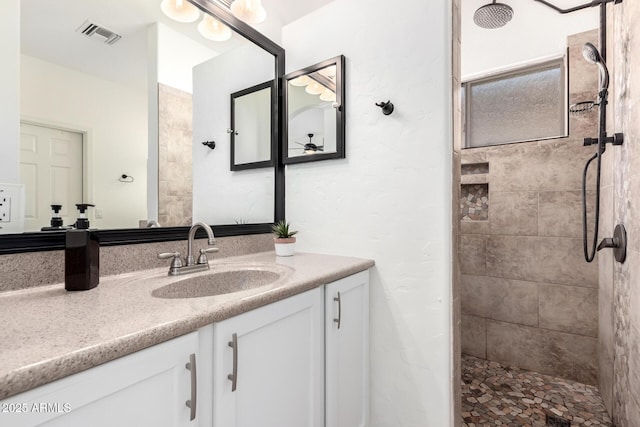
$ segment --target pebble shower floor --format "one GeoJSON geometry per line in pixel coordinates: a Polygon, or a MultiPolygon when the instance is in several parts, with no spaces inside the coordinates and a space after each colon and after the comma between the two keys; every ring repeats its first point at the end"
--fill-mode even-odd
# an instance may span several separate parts
{"type": "Polygon", "coordinates": [[[613,425],[607,413],[597,388],[592,386],[500,364],[470,356],[462,355],[462,427],[486,427],[490,426],[523,427],[568,426],[552,421],[547,424],[547,415],[560,417],[570,421],[570,427],[605,426],[609,427],[613,425]]]}

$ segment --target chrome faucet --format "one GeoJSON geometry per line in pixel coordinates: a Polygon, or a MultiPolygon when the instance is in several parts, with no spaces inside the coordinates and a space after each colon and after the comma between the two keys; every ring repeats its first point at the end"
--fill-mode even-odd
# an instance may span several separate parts
{"type": "MultiPolygon", "coordinates": [[[[190,266],[195,264],[194,257],[192,251],[193,241],[195,237],[195,234],[198,228],[203,228],[207,234],[208,238],[208,245],[215,245],[215,239],[214,234],[210,226],[202,222],[197,222],[191,226],[188,236],[188,244],[186,262],[186,266],[190,266]]],[[[212,252],[217,252],[218,248],[209,248],[206,250],[201,250],[201,255],[198,260],[199,265],[200,263],[200,259],[204,254],[204,259],[206,263],[206,254],[209,250],[212,252]]]]}
{"type": "Polygon", "coordinates": [[[193,242],[198,228],[203,228],[207,234],[208,238],[208,245],[215,245],[215,240],[214,233],[210,226],[202,222],[198,222],[193,224],[188,233],[187,254],[183,265],[180,252],[168,253],[160,253],[157,258],[164,259],[173,258],[168,275],[179,275],[192,272],[201,271],[209,269],[208,260],[206,254],[209,253],[218,252],[219,248],[215,247],[201,249],[196,263],[193,253],[193,242]]]}

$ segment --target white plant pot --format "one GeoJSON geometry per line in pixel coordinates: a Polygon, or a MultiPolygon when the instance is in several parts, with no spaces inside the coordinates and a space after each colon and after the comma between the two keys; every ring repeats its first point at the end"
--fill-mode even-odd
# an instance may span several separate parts
{"type": "Polygon", "coordinates": [[[296,237],[290,238],[274,238],[275,247],[275,251],[277,256],[293,256],[295,247],[296,237]]]}

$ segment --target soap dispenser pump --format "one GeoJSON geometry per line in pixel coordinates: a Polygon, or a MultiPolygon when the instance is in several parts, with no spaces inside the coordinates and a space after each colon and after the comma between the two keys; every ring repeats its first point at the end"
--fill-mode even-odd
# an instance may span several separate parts
{"type": "Polygon", "coordinates": [[[62,209],[62,205],[58,204],[53,204],[49,206],[51,206],[52,212],[50,222],[50,226],[42,227],[40,231],[57,231],[65,229],[71,228],[71,226],[63,226],[63,220],[60,213],[62,209]]]}
{"type": "Polygon", "coordinates": [[[95,206],[90,204],[75,204],[80,213],[75,225],[77,229],[71,229],[66,232],[65,247],[65,289],[68,291],[89,290],[97,286],[99,282],[99,237],[95,230],[89,230],[89,221],[86,216],[86,211],[89,206],[95,206]]]}
{"type": "Polygon", "coordinates": [[[75,204],[79,212],[79,215],[74,226],[78,229],[88,229],[90,224],[90,223],[86,215],[86,210],[87,212],[88,207],[94,207],[96,205],[83,203],[84,204],[75,204]]]}

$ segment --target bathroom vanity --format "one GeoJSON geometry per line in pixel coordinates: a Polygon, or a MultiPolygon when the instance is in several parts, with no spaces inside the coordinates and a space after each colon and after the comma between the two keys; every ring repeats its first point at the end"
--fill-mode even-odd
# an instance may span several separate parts
{"type": "Polygon", "coordinates": [[[368,422],[368,292],[370,260],[322,255],[300,254],[284,260],[269,252],[211,262],[211,271],[189,275],[195,277],[240,270],[277,271],[281,278],[272,283],[219,295],[184,298],[156,292],[186,278],[171,278],[158,269],[104,278],[96,289],[80,293],[65,293],[61,284],[0,295],[0,316],[8,328],[0,364],[0,424],[16,426],[111,426],[115,425],[156,426],[366,426],[368,422]]]}

